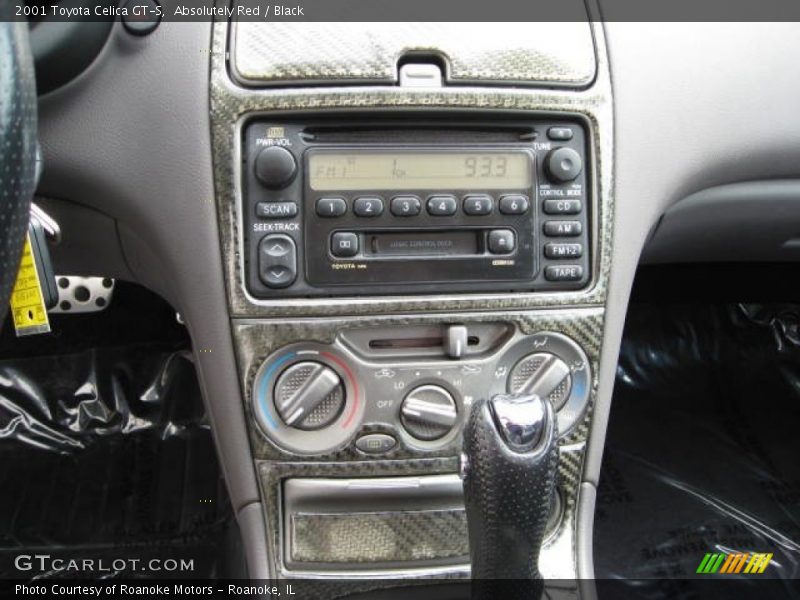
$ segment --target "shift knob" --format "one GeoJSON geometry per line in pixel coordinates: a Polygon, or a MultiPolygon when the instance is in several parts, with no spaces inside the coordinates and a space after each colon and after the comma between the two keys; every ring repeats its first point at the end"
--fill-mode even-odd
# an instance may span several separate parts
{"type": "Polygon", "coordinates": [[[543,589],[543,581],[538,569],[538,560],[554,492],[558,457],[554,411],[550,403],[535,394],[496,395],[488,401],[480,401],[474,405],[464,433],[464,449],[462,471],[469,536],[473,583],[473,600],[525,598],[529,600],[539,598],[543,589]],[[496,580],[517,580],[503,584],[496,580]]]}

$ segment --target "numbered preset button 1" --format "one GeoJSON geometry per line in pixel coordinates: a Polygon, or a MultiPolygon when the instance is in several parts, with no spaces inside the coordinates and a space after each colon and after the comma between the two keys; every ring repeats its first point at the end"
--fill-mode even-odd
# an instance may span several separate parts
{"type": "Polygon", "coordinates": [[[324,198],[319,198],[316,203],[316,212],[318,216],[330,218],[344,215],[347,211],[347,203],[343,198],[335,197],[326,197],[324,198]]]}
{"type": "Polygon", "coordinates": [[[353,207],[353,211],[356,216],[363,217],[376,217],[381,215],[384,210],[383,200],[378,197],[359,197],[354,202],[353,207]]]}

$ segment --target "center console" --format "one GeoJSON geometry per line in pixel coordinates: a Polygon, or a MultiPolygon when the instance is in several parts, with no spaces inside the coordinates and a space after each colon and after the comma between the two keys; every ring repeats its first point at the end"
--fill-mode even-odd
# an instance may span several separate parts
{"type": "Polygon", "coordinates": [[[547,400],[554,410],[558,449],[557,479],[538,565],[544,577],[569,588],[578,577],[591,577],[591,558],[581,554],[589,541],[594,489],[583,480],[598,385],[611,245],[611,93],[601,29],[587,23],[553,24],[505,24],[525,41],[521,60],[507,64],[482,56],[498,79],[489,80],[477,63],[481,43],[461,44],[449,29],[416,31],[401,23],[375,25],[389,33],[366,61],[357,24],[346,24],[350,43],[336,46],[344,32],[309,23],[336,61],[322,61],[306,77],[287,46],[299,35],[287,23],[216,23],[214,29],[211,100],[218,216],[234,342],[253,464],[260,491],[262,547],[251,551],[262,576],[372,580],[430,576],[467,577],[471,569],[460,469],[464,427],[473,404],[500,394],[531,394],[547,400]],[[433,77],[420,87],[406,70],[409,61],[433,77]],[[341,79],[348,63],[364,67],[341,79]],[[284,40],[281,48],[269,48],[272,39],[284,40]]]}

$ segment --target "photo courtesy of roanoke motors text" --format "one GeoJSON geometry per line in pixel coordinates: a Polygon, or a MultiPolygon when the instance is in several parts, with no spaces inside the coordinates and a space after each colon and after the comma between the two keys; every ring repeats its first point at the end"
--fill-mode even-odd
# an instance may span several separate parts
{"type": "Polygon", "coordinates": [[[292,0],[0,0],[0,598],[290,598],[301,600],[597,600],[800,599],[800,58],[800,4],[795,0],[493,0],[292,0]]]}

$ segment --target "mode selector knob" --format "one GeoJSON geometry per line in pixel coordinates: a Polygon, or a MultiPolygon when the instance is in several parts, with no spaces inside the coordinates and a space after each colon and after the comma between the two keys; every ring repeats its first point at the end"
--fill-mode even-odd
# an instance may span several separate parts
{"type": "Polygon", "coordinates": [[[276,146],[272,146],[263,149],[259,152],[255,160],[254,171],[257,178],[263,185],[271,189],[280,189],[289,185],[293,180],[296,174],[297,168],[296,161],[292,153],[284,148],[276,146]]]}
{"type": "Polygon", "coordinates": [[[432,441],[443,437],[455,426],[457,419],[457,407],[455,401],[450,393],[442,387],[434,385],[424,385],[414,389],[405,397],[401,409],[401,422],[408,433],[415,438],[425,441],[432,441]]]}
{"type": "Polygon", "coordinates": [[[545,167],[548,177],[552,180],[559,183],[564,183],[576,179],[582,170],[582,160],[580,155],[573,149],[566,147],[560,147],[550,151],[545,158],[545,167]]]}
{"type": "Polygon", "coordinates": [[[566,362],[554,354],[546,352],[541,352],[528,355],[519,360],[513,368],[508,381],[508,392],[516,394],[534,394],[551,402],[556,412],[564,405],[569,397],[572,387],[572,379],[570,369],[566,362]]]}
{"type": "Polygon", "coordinates": [[[314,361],[306,361],[297,363],[284,370],[277,380],[274,391],[274,401],[278,413],[286,425],[306,431],[321,429],[331,424],[341,413],[345,404],[345,389],[340,377],[330,366],[314,361]]]}

